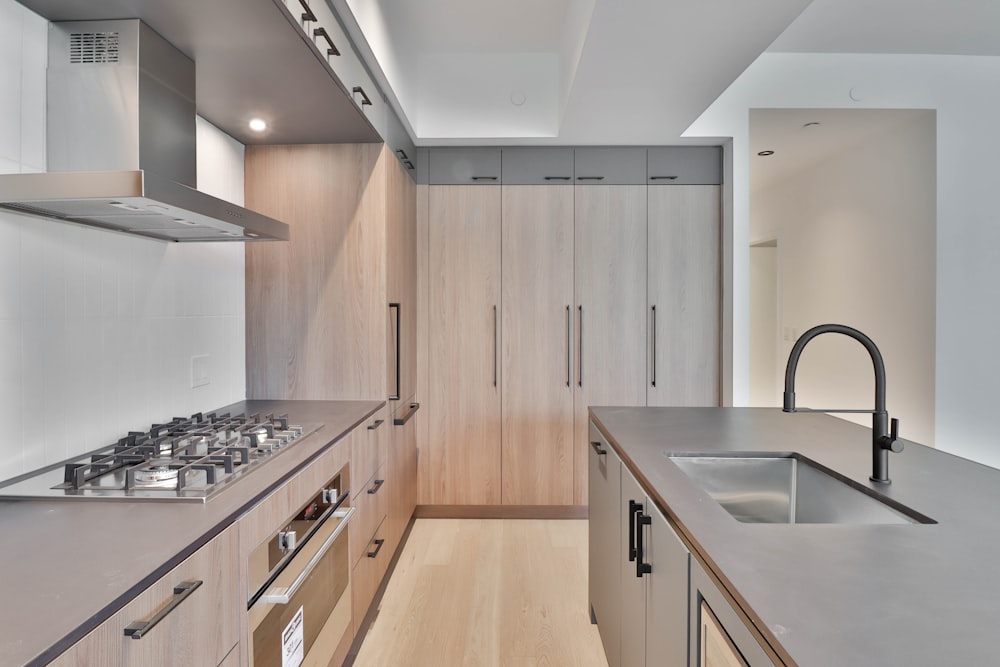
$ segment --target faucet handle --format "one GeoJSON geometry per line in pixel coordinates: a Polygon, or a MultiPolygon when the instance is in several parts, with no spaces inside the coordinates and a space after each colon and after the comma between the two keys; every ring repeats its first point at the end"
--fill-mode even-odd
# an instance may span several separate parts
{"type": "Polygon", "coordinates": [[[899,422],[898,418],[891,418],[890,434],[885,445],[885,448],[893,452],[898,453],[903,450],[903,443],[898,440],[898,432],[899,422]]]}

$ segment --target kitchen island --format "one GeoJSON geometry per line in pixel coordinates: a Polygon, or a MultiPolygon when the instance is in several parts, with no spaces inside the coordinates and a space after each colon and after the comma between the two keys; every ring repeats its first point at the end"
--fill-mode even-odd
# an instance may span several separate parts
{"type": "Polygon", "coordinates": [[[621,459],[624,471],[629,470],[690,552],[692,573],[700,565],[718,587],[773,663],[805,667],[841,667],[845,665],[1000,665],[1000,650],[992,634],[1000,624],[1000,579],[994,568],[1000,558],[1000,471],[906,440],[904,451],[889,458],[890,485],[869,482],[872,467],[871,430],[823,414],[786,414],[776,409],[599,407],[590,410],[593,425],[621,459]],[[936,522],[895,524],[767,524],[739,522],[664,455],[727,455],[752,452],[760,454],[797,453],[936,522]]]}
{"type": "MultiPolygon", "coordinates": [[[[181,562],[226,529],[262,499],[338,443],[385,404],[374,401],[244,401],[220,408],[218,412],[287,413],[292,424],[323,425],[319,430],[280,451],[271,462],[236,480],[203,503],[116,499],[0,500],[0,529],[5,537],[0,563],[4,584],[4,599],[0,607],[0,665],[45,664],[78,641],[181,562]]],[[[238,569],[240,564],[234,561],[229,567],[238,569]]]]}

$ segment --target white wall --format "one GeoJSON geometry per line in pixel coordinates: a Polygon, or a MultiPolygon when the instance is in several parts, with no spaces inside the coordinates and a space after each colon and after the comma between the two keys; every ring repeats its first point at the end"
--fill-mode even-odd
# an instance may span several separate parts
{"type": "MultiPolygon", "coordinates": [[[[739,237],[749,224],[748,173],[748,113],[751,108],[801,107],[828,108],[908,108],[937,110],[937,238],[935,378],[935,443],[938,447],[1000,468],[1000,441],[985,416],[996,410],[1000,357],[991,353],[1000,324],[1000,308],[996,307],[996,286],[1000,277],[1000,229],[996,201],[996,160],[1000,152],[1000,136],[995,123],[1000,114],[1000,57],[894,55],[765,53],[705,112],[686,134],[694,136],[734,136],[733,273],[745,276],[749,248],[739,237]],[[859,102],[850,98],[852,88],[859,102]]],[[[734,337],[748,339],[748,319],[738,303],[742,297],[734,279],[734,337]]],[[[748,363],[747,357],[735,357],[734,368],[748,363]]]]}
{"type": "Polygon", "coordinates": [[[778,381],[778,369],[780,361],[778,357],[778,249],[774,246],[755,246],[750,249],[749,265],[750,301],[750,370],[749,405],[756,407],[777,407],[781,405],[781,394],[778,381]]]}
{"type": "MultiPolygon", "coordinates": [[[[245,397],[244,252],[242,244],[170,244],[0,211],[0,423],[4,424],[0,448],[0,481],[113,441],[130,430],[147,428],[153,422],[222,406],[245,397]],[[190,388],[190,357],[197,354],[209,354],[210,384],[194,389],[190,388]]],[[[44,171],[44,145],[46,22],[11,0],[0,1],[0,172],[44,171]]],[[[199,178],[204,191],[242,204],[242,147],[208,124],[199,121],[199,178]]]]}
{"type": "MultiPolygon", "coordinates": [[[[797,335],[816,325],[831,322],[855,327],[870,336],[882,352],[887,372],[887,394],[889,414],[900,419],[902,437],[933,446],[934,440],[935,266],[935,113],[918,111],[902,115],[902,125],[887,133],[870,137],[765,189],[751,194],[751,237],[759,227],[769,227],[778,240],[782,284],[780,309],[781,331],[795,332],[782,342],[779,359],[782,369],[797,335]]],[[[797,405],[812,407],[871,409],[873,405],[874,386],[872,365],[865,350],[856,342],[841,336],[824,335],[810,343],[802,356],[796,379],[797,405]]],[[[836,415],[870,427],[870,415],[836,415]]]]}

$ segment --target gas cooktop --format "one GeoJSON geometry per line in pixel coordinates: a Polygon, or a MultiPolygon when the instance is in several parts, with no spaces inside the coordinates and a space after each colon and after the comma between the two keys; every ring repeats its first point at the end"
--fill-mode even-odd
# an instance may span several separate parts
{"type": "Polygon", "coordinates": [[[287,415],[206,414],[198,413],[188,418],[176,418],[166,424],[155,424],[146,432],[131,432],[117,442],[84,455],[13,479],[0,487],[0,498],[139,500],[204,502],[223,487],[271,460],[300,438],[318,431],[323,425],[302,426],[289,424],[287,415]]]}

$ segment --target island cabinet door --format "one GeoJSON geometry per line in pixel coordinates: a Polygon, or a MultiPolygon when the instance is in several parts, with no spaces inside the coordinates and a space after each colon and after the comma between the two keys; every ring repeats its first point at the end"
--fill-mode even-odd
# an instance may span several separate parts
{"type": "Polygon", "coordinates": [[[620,481],[621,465],[620,460],[595,427],[591,424],[589,450],[589,593],[592,621],[596,622],[608,662],[609,667],[620,667],[621,605],[620,601],[621,561],[622,557],[620,534],[620,481]]]}
{"type": "Polygon", "coordinates": [[[651,667],[686,667],[688,663],[688,610],[689,552],[668,521],[647,497],[646,512],[652,520],[644,528],[644,561],[650,565],[650,572],[646,575],[645,640],[646,666],[651,667]]]}

